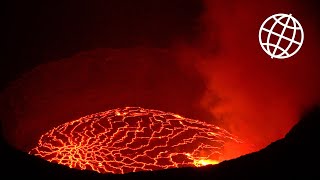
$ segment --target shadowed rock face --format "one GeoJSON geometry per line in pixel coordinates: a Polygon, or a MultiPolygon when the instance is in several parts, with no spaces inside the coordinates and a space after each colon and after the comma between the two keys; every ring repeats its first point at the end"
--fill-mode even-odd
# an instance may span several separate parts
{"type": "Polygon", "coordinates": [[[101,174],[89,171],[82,171],[50,163],[36,157],[30,156],[23,152],[17,151],[3,141],[2,142],[1,159],[4,159],[2,172],[7,176],[12,177],[24,176],[25,177],[36,177],[60,179],[137,179],[163,177],[172,177],[176,176],[183,177],[187,177],[195,179],[236,179],[248,179],[275,178],[282,177],[286,179],[294,178],[313,179],[319,176],[315,164],[320,160],[319,147],[320,142],[317,137],[320,129],[320,107],[316,107],[306,112],[301,119],[284,138],[272,143],[268,146],[260,151],[240,157],[236,159],[226,161],[214,166],[208,166],[200,168],[187,168],[163,170],[159,171],[131,173],[123,175],[101,174]]]}

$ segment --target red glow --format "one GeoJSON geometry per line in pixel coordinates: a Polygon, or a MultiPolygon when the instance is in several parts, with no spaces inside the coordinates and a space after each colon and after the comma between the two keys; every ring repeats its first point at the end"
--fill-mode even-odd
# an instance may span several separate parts
{"type": "Polygon", "coordinates": [[[191,166],[196,166],[196,167],[219,163],[221,154],[226,141],[239,142],[235,137],[225,130],[213,125],[196,120],[185,118],[179,115],[160,111],[135,107],[127,107],[122,109],[115,109],[83,117],[77,120],[66,123],[52,129],[41,137],[36,147],[32,149],[29,153],[43,158],[49,161],[61,164],[66,165],[72,168],[93,170],[102,173],[124,173],[148,170],[153,170],[191,166]]]}
{"type": "MultiPolygon", "coordinates": [[[[224,1],[204,0],[206,10],[202,17],[203,26],[205,30],[200,34],[197,44],[181,47],[180,55],[182,67],[196,67],[206,82],[207,91],[203,95],[201,102],[202,106],[222,121],[223,126],[248,143],[253,144],[252,148],[238,147],[244,151],[239,155],[259,150],[274,141],[283,137],[298,120],[302,112],[308,107],[318,102],[320,98],[319,62],[318,58],[319,46],[317,40],[318,36],[313,16],[305,12],[303,3],[292,1],[224,1]],[[305,32],[305,41],[299,52],[293,57],[283,60],[272,59],[261,49],[258,38],[259,27],[265,19],[271,15],[280,12],[293,14],[301,23],[305,32]]],[[[230,144],[231,148],[226,149],[234,149],[234,144],[230,144]]],[[[235,152],[229,152],[232,157],[235,152]]]]}

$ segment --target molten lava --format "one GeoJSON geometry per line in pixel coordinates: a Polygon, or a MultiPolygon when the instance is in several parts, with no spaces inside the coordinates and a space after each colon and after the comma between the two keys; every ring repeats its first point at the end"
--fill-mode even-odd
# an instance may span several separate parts
{"type": "Polygon", "coordinates": [[[216,126],[196,120],[182,117],[180,115],[149,109],[145,109],[137,107],[125,107],[106,111],[86,116],[74,121],[68,122],[57,127],[42,135],[36,147],[32,149],[29,153],[55,163],[66,165],[72,168],[93,170],[102,173],[110,173],[121,174],[131,172],[163,169],[181,167],[196,167],[219,163],[224,143],[228,141],[241,142],[236,138],[225,130],[216,126]]]}

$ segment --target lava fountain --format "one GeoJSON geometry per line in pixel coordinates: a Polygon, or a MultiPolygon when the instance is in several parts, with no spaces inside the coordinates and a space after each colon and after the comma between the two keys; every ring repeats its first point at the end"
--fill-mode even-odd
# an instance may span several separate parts
{"type": "Polygon", "coordinates": [[[157,170],[163,169],[183,167],[196,167],[219,163],[221,160],[219,158],[223,151],[223,146],[226,141],[240,142],[237,138],[227,131],[217,126],[192,119],[186,118],[176,114],[150,109],[146,109],[138,107],[125,107],[92,114],[56,127],[41,136],[37,146],[30,150],[29,153],[55,163],[69,166],[71,168],[91,170],[101,173],[107,173],[122,174],[131,172],[157,170]]]}

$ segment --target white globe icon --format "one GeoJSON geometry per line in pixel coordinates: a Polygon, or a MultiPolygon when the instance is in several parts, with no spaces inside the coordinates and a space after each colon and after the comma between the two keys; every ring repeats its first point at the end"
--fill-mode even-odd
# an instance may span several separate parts
{"type": "Polygon", "coordinates": [[[280,14],[275,14],[267,18],[262,24],[259,31],[259,41],[262,48],[271,58],[283,59],[288,58],[296,54],[300,49],[303,43],[304,38],[304,34],[303,29],[300,23],[291,14],[287,14],[279,13],[280,14]]]}

